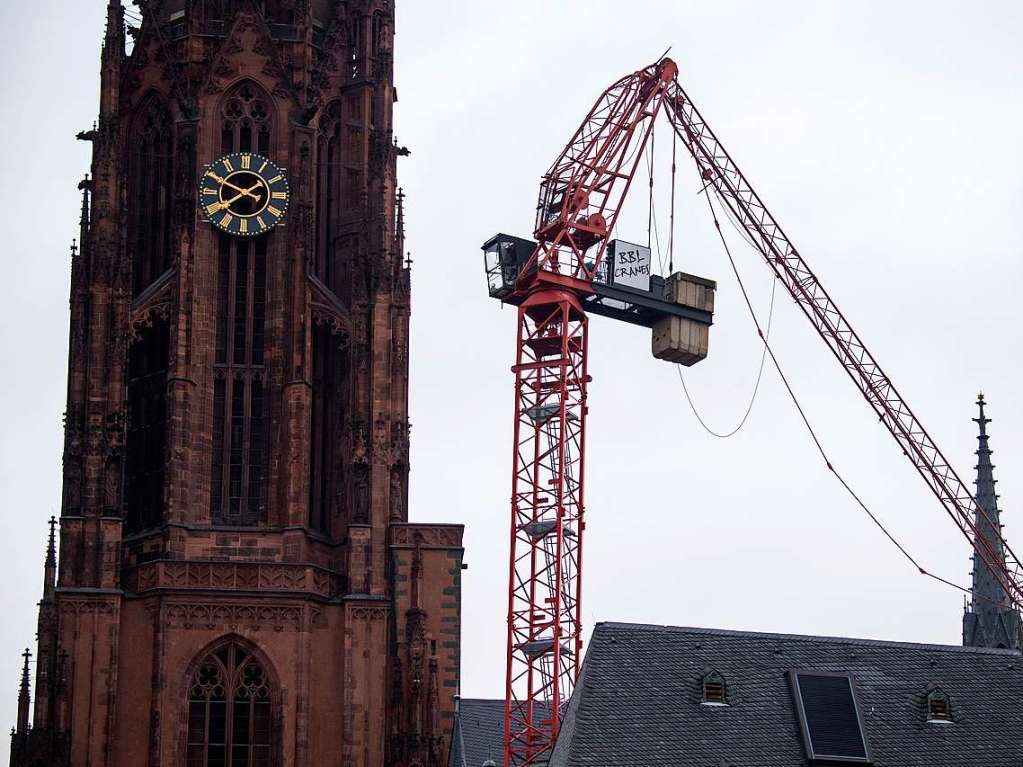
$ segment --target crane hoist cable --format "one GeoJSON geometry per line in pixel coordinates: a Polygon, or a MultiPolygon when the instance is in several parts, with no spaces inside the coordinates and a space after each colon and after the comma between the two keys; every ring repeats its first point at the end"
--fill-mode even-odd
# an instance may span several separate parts
{"type": "MultiPolygon", "coordinates": [[[[763,375],[767,354],[767,348],[765,340],[753,389],[747,406],[740,420],[736,426],[727,432],[717,432],[708,425],[699,411],[689,391],[683,374],[681,365],[676,365],[676,369],[684,394],[693,414],[703,429],[713,437],[724,439],[730,438],[739,432],[747,422],[756,401],[763,375]]],[[[772,288],[766,328],[766,337],[770,336],[773,318],[774,304],[776,289],[776,282],[772,282],[772,288]]]]}
{"type": "MultiPolygon", "coordinates": [[[[744,426],[752,410],[762,378],[765,362],[768,354],[817,449],[831,472],[854,501],[897,549],[905,559],[913,565],[919,573],[961,592],[969,594],[971,590],[950,580],[932,573],[920,565],[918,561],[894,536],[851,487],[829,457],[808,418],[804,409],[782,370],[769,342],[773,319],[774,301],[776,293],[777,277],[772,282],[772,289],[767,322],[763,329],[753,308],[751,300],[721,227],[708,187],[704,186],[701,192],[705,197],[715,228],[747,307],[749,315],[764,345],[755,386],[748,406],[739,424],[729,432],[721,434],[711,429],[701,416],[689,392],[680,365],[675,366],[687,400],[694,415],[704,430],[716,438],[727,438],[733,436],[744,426]]],[[[729,215],[730,224],[742,234],[734,219],[729,215]]],[[[750,245],[754,245],[746,236],[742,238],[750,245]]]]}
{"type": "MultiPolygon", "coordinates": [[[[694,415],[704,430],[716,438],[727,438],[733,436],[744,426],[752,410],[762,379],[764,367],[768,354],[815,445],[830,471],[854,501],[897,549],[905,559],[913,565],[919,573],[961,592],[969,594],[971,590],[950,580],[932,573],[920,565],[918,561],[894,536],[851,487],[830,459],[798,398],[789,383],[769,343],[773,319],[774,301],[776,293],[777,277],[773,281],[767,322],[763,328],[757,317],[747,290],[720,225],[720,221],[706,185],[700,192],[705,196],[715,228],[747,307],[749,315],[763,344],[763,349],[755,385],[748,407],[738,425],[728,433],[719,433],[710,428],[700,414],[688,390],[680,365],[675,366],[688,403],[694,415]]],[[[735,221],[729,216],[732,227],[738,229],[735,221]]],[[[747,237],[743,237],[747,244],[753,244],[747,237]]]]}
{"type": "MultiPolygon", "coordinates": [[[[896,547],[903,557],[913,565],[920,574],[969,595],[971,590],[924,568],[857,494],[838,470],[823,446],[804,409],[788,380],[769,342],[770,324],[768,324],[765,332],[757,318],[747,291],[723,232],[710,196],[707,193],[706,197],[716,230],[741,291],[751,319],[764,345],[764,356],[769,355],[776,370],[789,396],[797,410],[816,448],[828,468],[849,495],[892,544],[896,547]]],[[[763,359],[761,365],[761,375],[763,370],[763,359]]],[[[774,294],[772,290],[772,309],[774,294]]],[[[679,375],[681,380],[681,369],[679,375]]]]}
{"type": "MultiPolygon", "coordinates": [[[[693,414],[700,426],[711,436],[722,439],[730,438],[739,432],[747,422],[756,401],[763,375],[767,353],[766,345],[762,351],[754,384],[748,403],[737,425],[727,431],[719,432],[710,427],[700,412],[688,388],[680,365],[676,365],[676,371],[686,399],[693,414]]],[[[664,265],[663,255],[661,251],[654,210],[653,171],[652,148],[648,160],[648,171],[651,179],[649,201],[648,222],[653,225],[659,265],[663,273],[664,265]]],[[[672,163],[671,228],[669,236],[669,248],[673,248],[674,236],[674,218],[676,175],[676,136],[673,131],[672,163]]],[[[777,280],[773,279],[766,326],[766,337],[770,338],[776,294],[777,280]]],[[[733,222],[731,222],[749,246],[754,247],[752,241],[733,222]]],[[[669,274],[673,269],[673,254],[669,251],[669,274]]],[[[705,185],[701,192],[707,195],[708,205],[711,201],[705,185]]],[[[651,143],[656,133],[651,130],[651,143]]],[[[711,213],[714,214],[714,209],[711,205],[711,213]]]]}

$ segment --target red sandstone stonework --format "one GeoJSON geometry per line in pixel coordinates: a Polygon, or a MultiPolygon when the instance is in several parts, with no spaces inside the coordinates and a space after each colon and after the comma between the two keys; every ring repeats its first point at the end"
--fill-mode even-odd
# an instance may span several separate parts
{"type": "Polygon", "coordinates": [[[169,767],[266,764],[281,767],[438,765],[445,762],[459,672],[461,526],[408,523],[408,327],[410,300],[392,130],[394,0],[166,0],[144,4],[144,21],[129,55],[119,2],[109,3],[98,126],[80,136],[93,144],[92,176],[83,183],[82,233],[72,267],[71,334],[59,567],[48,566],[40,617],[33,723],[18,721],[11,764],[169,767]],[[240,245],[215,231],[195,203],[202,168],[226,151],[261,150],[288,173],[292,197],[285,221],[256,244],[240,245]],[[215,722],[224,709],[260,734],[234,729],[232,752],[215,722]]]}

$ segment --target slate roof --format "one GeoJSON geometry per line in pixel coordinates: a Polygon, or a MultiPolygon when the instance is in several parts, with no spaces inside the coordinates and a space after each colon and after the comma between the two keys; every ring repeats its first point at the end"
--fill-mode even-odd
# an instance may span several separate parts
{"type": "Polygon", "coordinates": [[[449,767],[481,767],[486,760],[492,758],[497,765],[501,765],[503,754],[504,719],[504,700],[497,700],[464,698],[459,701],[459,707],[454,724],[452,741],[449,758],[449,767]]]}
{"type": "Polygon", "coordinates": [[[853,674],[876,767],[1021,767],[1023,763],[1023,656],[1019,651],[615,623],[600,623],[595,628],[576,689],[551,760],[551,767],[789,767],[808,764],[787,673],[796,669],[853,674]],[[721,673],[727,685],[728,707],[701,706],[702,678],[710,669],[721,673]],[[935,724],[926,722],[926,695],[937,685],[950,697],[953,724],[935,724]]]}

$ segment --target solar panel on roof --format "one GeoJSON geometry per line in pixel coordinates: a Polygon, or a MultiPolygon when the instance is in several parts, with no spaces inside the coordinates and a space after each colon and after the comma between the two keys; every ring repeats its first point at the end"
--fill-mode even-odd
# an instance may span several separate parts
{"type": "Polygon", "coordinates": [[[847,674],[819,673],[800,671],[791,671],[790,676],[800,723],[808,758],[815,761],[867,764],[871,762],[869,749],[856,696],[852,677],[847,674]]]}

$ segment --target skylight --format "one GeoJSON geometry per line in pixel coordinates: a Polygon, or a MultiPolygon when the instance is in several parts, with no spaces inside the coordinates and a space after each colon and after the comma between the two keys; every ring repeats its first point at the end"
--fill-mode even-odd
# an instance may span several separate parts
{"type": "Polygon", "coordinates": [[[791,671],[789,674],[807,755],[811,761],[847,764],[871,764],[871,759],[853,679],[849,674],[802,671],[791,671]]]}

